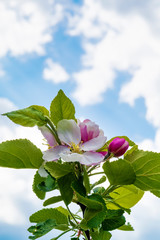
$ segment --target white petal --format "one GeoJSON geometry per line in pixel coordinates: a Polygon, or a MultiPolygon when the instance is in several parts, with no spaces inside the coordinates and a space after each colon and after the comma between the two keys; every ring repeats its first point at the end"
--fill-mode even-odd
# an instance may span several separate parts
{"type": "Polygon", "coordinates": [[[67,162],[78,162],[84,165],[96,165],[103,161],[104,157],[103,155],[97,152],[86,152],[82,154],[74,153],[67,154],[61,153],[60,155],[62,159],[63,160],[67,162]]]}
{"type": "Polygon", "coordinates": [[[41,126],[43,127],[39,127],[39,129],[44,137],[45,137],[47,141],[50,146],[54,146],[57,145],[56,139],[55,138],[52,133],[46,126],[41,126]]]}
{"type": "Polygon", "coordinates": [[[81,149],[85,151],[95,151],[99,149],[104,146],[105,142],[106,142],[107,138],[103,136],[99,136],[97,137],[92,139],[84,143],[80,146],[80,150],[81,149]]]}
{"type": "Polygon", "coordinates": [[[62,160],[66,161],[67,162],[80,162],[83,158],[83,154],[73,153],[66,154],[62,153],[60,155],[62,160]]]}
{"type": "Polygon", "coordinates": [[[105,157],[101,154],[97,152],[85,152],[83,155],[82,153],[83,159],[80,160],[80,162],[81,164],[90,166],[91,165],[96,165],[102,162],[104,158],[105,157]]]}
{"type": "Polygon", "coordinates": [[[81,135],[79,126],[78,126],[74,120],[70,120],[64,119],[60,121],[59,121],[57,125],[57,129],[58,135],[61,141],[70,146],[73,144],[71,143],[75,143],[76,145],[80,143],[81,139],[81,135]]]}
{"type": "Polygon", "coordinates": [[[49,175],[45,169],[44,169],[43,165],[39,168],[38,172],[40,176],[45,178],[49,175]]]}
{"type": "Polygon", "coordinates": [[[46,161],[55,161],[59,159],[60,158],[60,154],[62,153],[66,153],[70,152],[70,151],[67,146],[66,146],[59,145],[55,147],[44,152],[43,153],[43,159],[46,161]]]}

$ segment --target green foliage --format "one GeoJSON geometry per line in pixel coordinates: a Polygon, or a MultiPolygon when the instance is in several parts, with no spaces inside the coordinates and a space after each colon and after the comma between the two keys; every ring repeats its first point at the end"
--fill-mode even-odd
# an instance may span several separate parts
{"type": "Polygon", "coordinates": [[[43,209],[35,213],[30,216],[30,222],[32,222],[39,223],[44,222],[49,219],[53,219],[55,220],[57,225],[62,224],[68,224],[68,221],[66,215],[64,214],[56,208],[52,209],[54,208],[49,208],[47,209],[43,209]]]}
{"type": "Polygon", "coordinates": [[[73,104],[70,99],[66,96],[62,90],[60,90],[57,95],[53,100],[50,107],[51,119],[56,126],[58,122],[63,119],[75,119],[75,108],[73,104]]]}
{"type": "Polygon", "coordinates": [[[35,107],[30,107],[15,111],[9,112],[2,115],[6,116],[15,123],[21,125],[25,127],[32,127],[36,125],[38,126],[42,126],[46,124],[47,122],[47,120],[42,111],[40,111],[39,112],[38,107],[33,106],[35,107]]]}
{"type": "Polygon", "coordinates": [[[111,185],[128,185],[134,183],[134,182],[136,178],[133,168],[130,163],[124,160],[120,159],[119,160],[111,162],[107,161],[103,164],[103,168],[105,173],[106,174],[109,181],[111,185]]]}
{"type": "Polygon", "coordinates": [[[100,232],[91,232],[92,240],[110,240],[111,236],[112,236],[111,233],[110,233],[107,231],[103,231],[103,229],[101,229],[100,232]]]}
{"type": "Polygon", "coordinates": [[[91,185],[91,189],[92,189],[96,186],[105,182],[106,180],[106,176],[102,176],[98,181],[91,185]]]}
{"type": "Polygon", "coordinates": [[[51,161],[53,162],[46,162],[46,164],[44,166],[47,171],[48,169],[48,171],[51,175],[52,176],[55,178],[60,178],[64,176],[73,171],[73,165],[71,164],[66,163],[62,164],[61,164],[57,162],[51,161]]]}
{"type": "Polygon", "coordinates": [[[89,208],[86,208],[85,211],[84,216],[84,220],[82,220],[81,224],[81,226],[84,222],[85,224],[88,228],[95,228],[99,227],[103,220],[105,219],[106,215],[106,209],[107,211],[106,205],[102,197],[98,194],[93,194],[88,197],[88,198],[96,201],[102,204],[102,208],[101,210],[97,210],[89,208]]]}
{"type": "Polygon", "coordinates": [[[135,186],[133,185],[125,185],[127,186],[120,187],[109,194],[112,199],[112,201],[108,201],[107,204],[107,208],[113,209],[117,209],[120,208],[116,205],[117,204],[121,206],[122,208],[126,208],[128,209],[132,207],[138,203],[141,199],[143,196],[144,192],[135,186]],[[113,203],[117,203],[115,204],[113,203]]]}
{"type": "Polygon", "coordinates": [[[150,192],[156,196],[156,197],[160,198],[160,190],[153,190],[150,192]]]}
{"type": "Polygon", "coordinates": [[[43,113],[43,115],[45,115],[49,117],[49,113],[48,109],[47,109],[43,106],[35,105],[31,105],[30,108],[33,108],[43,113]]]}
{"type": "Polygon", "coordinates": [[[134,228],[130,225],[132,224],[128,223],[118,228],[118,230],[127,231],[134,231],[134,228]]]}
{"type": "Polygon", "coordinates": [[[26,139],[20,139],[18,140],[14,140],[3,142],[0,145],[0,165],[1,167],[16,168],[30,168],[34,169],[39,168],[42,164],[43,161],[42,156],[42,152],[33,144],[28,140],[26,139]]]}
{"type": "Polygon", "coordinates": [[[33,192],[36,194],[39,199],[43,200],[45,197],[45,192],[39,189],[38,186],[41,182],[45,181],[45,178],[41,177],[38,172],[39,171],[37,171],[34,177],[32,188],[33,192]]]}
{"type": "Polygon", "coordinates": [[[52,177],[49,175],[43,180],[45,181],[41,181],[37,186],[38,189],[44,192],[48,192],[53,190],[57,188],[58,187],[57,184],[56,179],[52,177]]]}
{"type": "Polygon", "coordinates": [[[37,224],[34,226],[30,226],[32,227],[28,228],[28,231],[34,235],[35,236],[30,236],[29,239],[33,239],[33,240],[38,238],[44,235],[53,229],[56,225],[56,221],[53,219],[49,219],[45,221],[37,224]]]}
{"type": "Polygon", "coordinates": [[[62,201],[62,196],[55,196],[53,197],[52,197],[46,200],[43,204],[43,206],[47,206],[58,202],[62,201]]]}
{"type": "Polygon", "coordinates": [[[110,231],[118,228],[124,225],[126,221],[124,216],[123,215],[124,211],[122,210],[108,210],[106,215],[106,219],[102,222],[102,226],[103,230],[108,231],[110,231]]]}
{"type": "Polygon", "coordinates": [[[104,187],[97,187],[93,189],[93,192],[101,195],[104,193],[105,189],[104,187]]]}
{"type": "Polygon", "coordinates": [[[66,205],[67,205],[72,201],[73,195],[73,190],[71,186],[73,181],[75,180],[75,175],[72,173],[70,173],[62,177],[57,180],[58,185],[62,198],[66,205]]]}
{"type": "Polygon", "coordinates": [[[131,163],[131,164],[134,169],[136,175],[136,179],[134,183],[134,185],[141,189],[145,191],[150,190],[160,190],[160,153],[157,153],[139,150],[136,150],[131,153],[132,154],[127,154],[125,157],[126,160],[131,163]]]}

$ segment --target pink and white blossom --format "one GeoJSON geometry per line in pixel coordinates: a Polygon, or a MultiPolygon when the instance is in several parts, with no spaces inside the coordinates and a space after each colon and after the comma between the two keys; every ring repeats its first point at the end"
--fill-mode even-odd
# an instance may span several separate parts
{"type": "Polygon", "coordinates": [[[43,153],[43,159],[46,161],[56,161],[61,158],[63,161],[70,162],[79,162],[85,165],[96,165],[103,161],[105,155],[100,152],[96,151],[103,147],[106,141],[104,134],[95,123],[89,120],[86,120],[82,122],[77,123],[73,120],[62,119],[64,120],[59,121],[57,125],[57,133],[59,138],[61,142],[61,145],[55,144],[55,138],[52,143],[50,134],[41,133],[46,137],[48,143],[53,147],[43,153]]]}

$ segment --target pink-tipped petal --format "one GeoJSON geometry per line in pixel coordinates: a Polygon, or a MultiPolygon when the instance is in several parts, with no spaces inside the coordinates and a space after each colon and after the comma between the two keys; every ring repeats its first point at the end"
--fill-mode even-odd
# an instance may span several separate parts
{"type": "Polygon", "coordinates": [[[103,154],[96,152],[84,152],[86,153],[82,154],[83,158],[81,158],[79,162],[84,165],[88,165],[88,166],[92,165],[96,165],[100,164],[103,160],[104,158],[103,154]]]}
{"type": "Polygon", "coordinates": [[[99,149],[104,146],[105,142],[106,142],[107,138],[103,136],[99,136],[97,137],[92,139],[86,142],[81,144],[80,149],[86,151],[95,151],[99,149]]]}
{"type": "Polygon", "coordinates": [[[60,154],[62,153],[66,153],[70,152],[70,151],[67,146],[66,146],[59,145],[55,147],[44,152],[43,153],[43,159],[46,161],[55,161],[59,159],[60,158],[60,154]]]}
{"type": "Polygon", "coordinates": [[[55,138],[51,131],[45,126],[41,126],[43,127],[39,127],[39,129],[44,137],[47,141],[50,146],[53,146],[57,145],[56,139],[55,138]]]}
{"type": "Polygon", "coordinates": [[[58,135],[61,141],[70,146],[72,145],[72,143],[76,144],[76,145],[80,143],[81,139],[81,134],[79,126],[77,124],[74,120],[70,120],[64,119],[60,121],[59,121],[57,125],[57,129],[58,135]]]}

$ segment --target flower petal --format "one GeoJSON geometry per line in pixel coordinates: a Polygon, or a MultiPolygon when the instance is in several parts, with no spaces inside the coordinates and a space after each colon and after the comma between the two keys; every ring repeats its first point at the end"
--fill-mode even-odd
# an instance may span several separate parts
{"type": "Polygon", "coordinates": [[[104,157],[103,154],[96,152],[85,152],[83,155],[82,153],[83,159],[80,160],[80,162],[81,164],[90,166],[91,165],[95,165],[99,164],[103,161],[104,157]]]}
{"type": "Polygon", "coordinates": [[[43,165],[39,168],[38,172],[40,176],[45,178],[48,177],[49,174],[48,173],[43,166],[43,165]]]}
{"type": "Polygon", "coordinates": [[[70,153],[66,154],[62,153],[60,155],[62,160],[66,161],[67,162],[78,162],[82,161],[83,157],[83,154],[74,153],[70,153]]]}
{"type": "Polygon", "coordinates": [[[79,126],[78,126],[74,120],[70,120],[64,119],[60,121],[59,121],[57,125],[57,129],[58,135],[61,141],[70,146],[72,145],[72,143],[76,144],[76,145],[80,143],[81,139],[81,134],[79,126]]]}
{"type": "Polygon", "coordinates": [[[67,154],[61,153],[60,155],[62,159],[63,160],[67,162],[78,162],[84,165],[88,165],[88,166],[92,165],[96,165],[103,161],[104,157],[103,154],[96,152],[86,152],[82,154],[74,153],[67,154]]]}
{"type": "Polygon", "coordinates": [[[43,153],[43,159],[46,161],[55,161],[59,159],[60,158],[60,154],[62,153],[66,153],[70,152],[69,148],[66,146],[59,145],[55,147],[48,150],[44,152],[43,153]]]}
{"type": "Polygon", "coordinates": [[[39,129],[44,137],[45,137],[47,141],[50,146],[54,146],[57,145],[56,139],[55,138],[52,133],[46,126],[41,126],[43,127],[39,127],[39,129]]]}
{"type": "Polygon", "coordinates": [[[103,136],[99,136],[97,137],[92,139],[84,143],[80,146],[80,149],[86,151],[95,151],[99,149],[104,146],[105,142],[106,142],[107,138],[103,136]]]}

